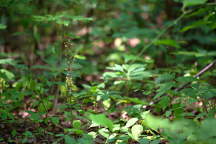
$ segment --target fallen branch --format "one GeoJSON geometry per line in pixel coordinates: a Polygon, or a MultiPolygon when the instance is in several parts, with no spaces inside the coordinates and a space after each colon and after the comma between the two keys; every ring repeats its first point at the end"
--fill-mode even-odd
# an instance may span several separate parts
{"type": "MultiPolygon", "coordinates": [[[[203,74],[209,70],[215,65],[216,65],[216,58],[214,61],[206,66],[194,76],[194,78],[198,78],[203,75],[203,74]]],[[[180,87],[175,89],[175,91],[180,91],[185,88],[192,83],[190,82],[189,82],[185,84],[180,87]]]]}

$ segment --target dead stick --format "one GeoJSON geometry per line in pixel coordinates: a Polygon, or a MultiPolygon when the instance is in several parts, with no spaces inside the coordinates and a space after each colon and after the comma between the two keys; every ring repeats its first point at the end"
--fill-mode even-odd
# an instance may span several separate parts
{"type": "MultiPolygon", "coordinates": [[[[216,65],[216,58],[214,61],[206,66],[194,76],[194,78],[198,78],[199,77],[209,70],[215,65],[216,65]]],[[[179,91],[180,91],[185,88],[192,83],[190,82],[189,82],[185,84],[180,87],[174,89],[174,91],[178,92],[179,91]]],[[[156,103],[159,102],[160,99],[159,99],[154,102],[149,105],[152,105],[156,103]]],[[[164,96],[167,94],[164,94],[160,96],[164,96]]]]}
{"type": "MultiPolygon", "coordinates": [[[[198,78],[199,77],[209,70],[210,69],[216,64],[216,60],[214,60],[214,61],[206,66],[199,72],[194,76],[194,78],[198,78]]],[[[185,88],[192,83],[190,82],[189,82],[185,84],[180,87],[175,89],[175,91],[180,91],[185,88]]]]}

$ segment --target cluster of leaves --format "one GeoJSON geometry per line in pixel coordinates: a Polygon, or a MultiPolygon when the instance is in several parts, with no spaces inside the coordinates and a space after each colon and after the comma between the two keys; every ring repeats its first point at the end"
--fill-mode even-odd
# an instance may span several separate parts
{"type": "Polygon", "coordinates": [[[51,143],[80,144],[107,143],[123,144],[127,143],[154,144],[212,144],[216,142],[215,119],[216,106],[215,99],[216,94],[215,81],[215,70],[206,73],[200,78],[192,77],[203,67],[212,61],[216,55],[215,46],[216,10],[215,3],[205,0],[168,0],[164,3],[154,0],[141,1],[137,0],[95,0],[91,1],[83,0],[46,0],[5,0],[0,2],[0,34],[6,36],[0,38],[0,128],[4,130],[0,131],[0,143],[14,142],[19,143],[51,143]],[[187,83],[192,83],[180,91],[175,90],[187,83]]]}

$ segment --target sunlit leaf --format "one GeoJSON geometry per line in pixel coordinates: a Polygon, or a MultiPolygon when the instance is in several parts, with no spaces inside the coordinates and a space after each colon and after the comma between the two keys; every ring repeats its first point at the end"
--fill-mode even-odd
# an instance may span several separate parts
{"type": "Polygon", "coordinates": [[[5,69],[0,69],[0,75],[1,73],[6,76],[7,79],[12,80],[15,76],[13,73],[5,69]]]}
{"type": "Polygon", "coordinates": [[[197,5],[203,4],[207,2],[207,0],[183,0],[184,7],[192,6],[197,5]]]}
{"type": "Polygon", "coordinates": [[[137,140],[138,140],[143,131],[143,126],[141,125],[137,125],[139,124],[135,125],[131,128],[131,132],[134,139],[137,140]]]}
{"type": "Polygon", "coordinates": [[[112,121],[109,119],[103,114],[91,114],[88,116],[92,121],[92,122],[105,127],[110,128],[108,129],[112,130],[114,125],[112,121]]]}
{"type": "Polygon", "coordinates": [[[135,124],[138,120],[138,118],[132,118],[129,120],[128,121],[125,126],[126,127],[128,128],[135,124]]]}
{"type": "Polygon", "coordinates": [[[0,64],[5,64],[14,65],[15,63],[16,62],[12,59],[0,59],[0,64]]]}
{"type": "Polygon", "coordinates": [[[2,24],[0,24],[0,30],[6,29],[8,27],[6,25],[2,24]]]}

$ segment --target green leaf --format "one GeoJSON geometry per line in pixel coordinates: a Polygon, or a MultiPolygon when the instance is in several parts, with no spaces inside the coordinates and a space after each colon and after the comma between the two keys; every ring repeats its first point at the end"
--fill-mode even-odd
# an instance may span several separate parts
{"type": "Polygon", "coordinates": [[[160,88],[157,90],[158,94],[153,98],[155,98],[159,97],[164,94],[168,91],[171,90],[172,87],[176,85],[176,83],[174,82],[168,82],[160,84],[160,88]]]}
{"type": "Polygon", "coordinates": [[[159,107],[163,109],[164,109],[168,106],[170,102],[170,98],[167,96],[163,96],[159,103],[158,104],[159,107]]]}
{"type": "Polygon", "coordinates": [[[153,43],[156,45],[165,45],[177,48],[180,48],[180,46],[178,42],[174,40],[169,39],[165,39],[163,40],[158,40],[153,43]]]}
{"type": "Polygon", "coordinates": [[[0,59],[0,64],[4,64],[13,65],[15,64],[15,61],[12,59],[0,59]]]}
{"type": "Polygon", "coordinates": [[[8,27],[6,25],[2,24],[0,24],[0,30],[6,29],[8,27]]]}
{"type": "Polygon", "coordinates": [[[184,0],[183,3],[184,7],[194,6],[195,5],[199,5],[203,4],[207,2],[207,0],[184,0]]]}
{"type": "MultiPolygon", "coordinates": [[[[83,138],[82,136],[79,140],[78,138],[77,144],[89,144],[93,144],[93,140],[91,135],[85,134],[84,133],[83,138]]],[[[75,144],[77,143],[69,143],[71,144],[75,144]]]]}
{"type": "Polygon", "coordinates": [[[141,125],[134,125],[131,129],[131,131],[132,135],[135,140],[138,140],[140,135],[142,134],[143,130],[143,126],[141,125]]]}
{"type": "Polygon", "coordinates": [[[175,77],[175,75],[174,74],[166,73],[161,75],[156,79],[156,83],[161,83],[170,81],[174,79],[175,77]]]}
{"type": "Polygon", "coordinates": [[[126,74],[128,79],[137,80],[142,80],[144,78],[148,78],[152,76],[152,74],[150,72],[146,71],[145,70],[145,65],[137,64],[133,64],[131,65],[123,65],[124,69],[128,72],[126,74]]]}
{"type": "Polygon", "coordinates": [[[81,128],[81,121],[79,120],[74,120],[72,124],[73,127],[78,129],[81,128]]]}
{"type": "Polygon", "coordinates": [[[42,116],[41,113],[29,111],[26,111],[31,115],[30,118],[32,120],[38,122],[42,121],[41,116],[42,116]]]}
{"type": "Polygon", "coordinates": [[[65,135],[64,138],[65,144],[73,144],[77,143],[75,139],[68,135],[65,135]]]}
{"type": "Polygon", "coordinates": [[[52,108],[53,104],[53,103],[46,99],[44,99],[38,106],[38,110],[41,112],[46,112],[52,108]]]}
{"type": "Polygon", "coordinates": [[[52,15],[48,14],[43,16],[33,16],[33,20],[39,22],[55,22],[57,24],[61,25],[68,26],[74,21],[79,21],[86,22],[94,20],[91,18],[79,16],[71,16],[70,14],[64,13],[59,13],[61,14],[52,15]]]}
{"type": "Polygon", "coordinates": [[[56,125],[58,125],[60,121],[58,117],[52,117],[50,118],[52,122],[53,123],[56,125]]]}
{"type": "Polygon", "coordinates": [[[138,120],[138,118],[132,118],[126,123],[125,127],[128,128],[135,124],[138,120]]]}
{"type": "Polygon", "coordinates": [[[139,140],[139,143],[142,144],[149,144],[150,141],[146,138],[143,138],[139,140]]]}
{"type": "Polygon", "coordinates": [[[116,64],[112,67],[111,67],[106,68],[110,70],[117,71],[124,72],[124,70],[122,66],[117,64],[116,64]]]}
{"type": "Polygon", "coordinates": [[[179,51],[172,54],[179,55],[189,56],[200,57],[208,57],[206,56],[211,57],[216,56],[216,52],[212,51],[214,52],[209,52],[203,51],[199,52],[191,51],[179,51]]]}
{"type": "Polygon", "coordinates": [[[89,117],[89,119],[91,119],[93,123],[106,127],[107,127],[111,130],[112,130],[114,125],[112,121],[109,119],[103,114],[90,114],[89,117]]]}
{"type": "Polygon", "coordinates": [[[12,80],[15,76],[13,73],[5,69],[0,69],[0,75],[2,73],[7,79],[12,80]]]}
{"type": "Polygon", "coordinates": [[[187,26],[183,27],[180,31],[181,32],[185,32],[189,30],[197,28],[208,25],[209,23],[210,22],[206,20],[204,21],[205,20],[202,20],[194,22],[193,23],[187,26]]]}
{"type": "Polygon", "coordinates": [[[109,130],[105,128],[100,129],[98,130],[99,134],[106,138],[108,138],[110,134],[109,135],[109,130]]]}
{"type": "Polygon", "coordinates": [[[178,77],[176,80],[179,82],[186,83],[191,82],[195,80],[196,80],[196,78],[189,76],[185,77],[178,77]]]}

